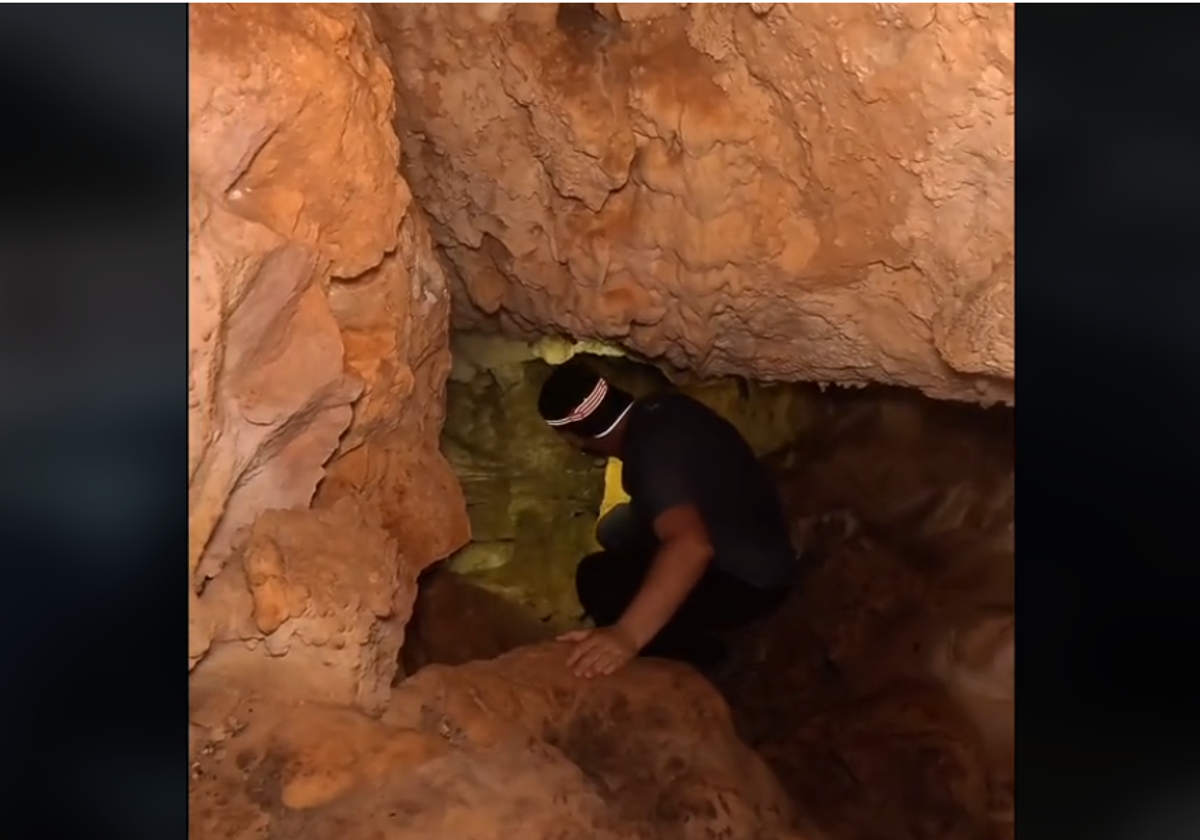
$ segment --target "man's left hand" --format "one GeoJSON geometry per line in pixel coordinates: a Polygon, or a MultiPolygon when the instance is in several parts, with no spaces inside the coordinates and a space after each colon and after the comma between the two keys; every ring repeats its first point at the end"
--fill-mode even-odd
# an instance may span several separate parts
{"type": "Polygon", "coordinates": [[[588,679],[611,674],[626,664],[638,654],[638,647],[620,625],[603,628],[571,631],[559,637],[558,641],[576,643],[567,660],[567,668],[572,668],[577,676],[588,679]]]}

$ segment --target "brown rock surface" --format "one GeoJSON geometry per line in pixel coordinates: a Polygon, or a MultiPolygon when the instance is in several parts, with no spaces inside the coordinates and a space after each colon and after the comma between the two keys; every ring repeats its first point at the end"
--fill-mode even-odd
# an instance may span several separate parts
{"type": "Polygon", "coordinates": [[[449,284],[434,251],[423,215],[413,206],[401,225],[397,246],[377,268],[352,281],[334,281],[329,291],[330,303],[342,331],[348,366],[365,384],[363,397],[355,404],[355,415],[314,501],[322,507],[349,493],[361,497],[380,510],[385,527],[400,541],[406,559],[418,569],[452,553],[468,540],[469,528],[461,485],[439,447],[446,406],[446,382],[451,364],[448,335],[450,307],[449,284]]]}
{"type": "Polygon", "coordinates": [[[1014,691],[1012,412],[930,402],[910,393],[862,392],[827,394],[828,416],[779,464],[786,508],[812,552],[806,582],[774,617],[746,631],[739,643],[750,654],[744,669],[723,685],[742,735],[763,754],[799,807],[831,835],[845,839],[1010,837],[1012,826],[1014,691]]]}
{"type": "Polygon", "coordinates": [[[326,706],[287,706],[194,683],[191,715],[198,747],[192,774],[189,834],[201,840],[253,837],[438,839],[607,840],[783,837],[792,817],[787,800],[759,758],[735,738],[727,708],[714,690],[690,670],[664,663],[639,662],[610,680],[588,683],[574,678],[563,666],[563,647],[551,644],[453,668],[429,667],[397,688],[389,711],[380,722],[326,706]]]}
{"type": "Polygon", "coordinates": [[[598,337],[703,372],[856,384],[874,381],[913,386],[932,396],[984,402],[1013,400],[1013,8],[1011,4],[603,4],[594,12],[590,4],[376,4],[373,9],[395,68],[405,172],[461,282],[455,315],[464,324],[494,315],[508,331],[598,337]]]}
{"type": "Polygon", "coordinates": [[[453,666],[476,660],[491,659],[519,647],[552,640],[556,634],[548,624],[537,619],[525,608],[498,594],[484,589],[452,571],[438,568],[429,572],[421,580],[411,622],[407,627],[402,661],[405,674],[409,676],[429,664],[453,666]]]}
{"type": "MultiPolygon", "coordinates": [[[[780,475],[788,511],[810,558],[808,578],[776,615],[732,638],[737,667],[720,681],[740,733],[768,761],[799,811],[838,840],[1011,838],[1013,823],[1014,625],[1013,614],[1013,413],[928,400],[898,388],[829,392],[808,386],[794,388],[808,418],[800,443],[775,452],[769,460],[780,475]]],[[[438,572],[424,582],[406,643],[415,655],[405,659],[409,672],[429,662],[454,665],[475,658],[491,658],[536,637],[540,622],[459,578],[438,572]]]]}
{"type": "Polygon", "coordinates": [[[330,508],[265,511],[257,519],[236,554],[241,562],[212,580],[202,602],[218,615],[212,647],[194,672],[212,682],[218,676],[232,684],[253,685],[265,694],[352,706],[377,715],[386,707],[415,593],[418,567],[397,552],[396,541],[381,527],[377,510],[357,498],[344,497],[330,508]]]}
{"type": "MultiPolygon", "coordinates": [[[[378,511],[382,525],[402,542],[407,578],[467,539],[461,494],[437,448],[448,359],[446,345],[448,289],[399,170],[399,146],[391,125],[395,107],[391,78],[363,11],[358,5],[220,5],[194,6],[190,12],[190,182],[189,475],[190,665],[195,666],[217,634],[238,636],[246,618],[244,574],[235,567],[215,589],[205,583],[220,574],[262,512],[308,506],[335,450],[343,461],[367,460],[373,471],[322,491],[321,507],[332,508],[340,498],[357,494],[378,511]],[[377,468],[380,458],[363,458],[368,436],[391,469],[377,468]]],[[[356,535],[347,535],[340,562],[355,563],[356,535]]],[[[397,616],[411,607],[412,587],[402,594],[397,616]]],[[[369,550],[366,567],[387,574],[369,550]]],[[[399,642],[393,638],[376,651],[386,657],[399,642]]]]}

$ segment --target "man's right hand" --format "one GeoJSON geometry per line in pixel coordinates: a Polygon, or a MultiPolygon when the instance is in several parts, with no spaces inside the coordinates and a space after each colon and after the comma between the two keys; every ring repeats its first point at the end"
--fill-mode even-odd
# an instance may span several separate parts
{"type": "Polygon", "coordinates": [[[633,639],[619,626],[571,631],[558,637],[559,641],[575,644],[565,663],[578,677],[589,679],[614,673],[638,655],[638,648],[633,639]]]}

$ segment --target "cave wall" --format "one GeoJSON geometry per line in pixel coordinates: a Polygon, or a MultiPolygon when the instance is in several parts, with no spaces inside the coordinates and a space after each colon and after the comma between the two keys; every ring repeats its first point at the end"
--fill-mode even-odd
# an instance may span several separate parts
{"type": "Polygon", "coordinates": [[[190,223],[189,228],[189,665],[259,675],[294,692],[379,709],[385,701],[419,570],[467,541],[468,527],[458,486],[438,447],[450,361],[448,350],[449,287],[421,215],[398,169],[400,150],[392,125],[396,107],[392,79],[364,12],[359,5],[192,5],[189,42],[190,223]]]}
{"type": "Polygon", "coordinates": [[[580,557],[598,549],[593,536],[603,494],[604,470],[602,462],[573,448],[546,426],[537,411],[537,393],[553,368],[522,345],[488,342],[481,348],[466,335],[455,339],[455,373],[448,385],[447,418],[442,437],[443,448],[462,485],[472,526],[472,543],[449,560],[449,568],[525,607],[532,615],[566,629],[578,620],[580,612],[574,590],[574,568],[580,557]]]}
{"type": "Polygon", "coordinates": [[[395,69],[404,170],[456,272],[455,318],[460,325],[498,324],[512,334],[560,333],[611,340],[641,354],[710,374],[736,373],[754,378],[908,385],[935,397],[982,402],[1013,401],[1013,8],[1011,4],[561,4],[376,4],[371,8],[395,69]]]}
{"type": "MultiPolygon", "coordinates": [[[[655,836],[681,812],[718,815],[683,827],[681,835],[782,836],[784,801],[769,773],[734,737],[727,707],[693,674],[642,661],[585,698],[553,645],[462,668],[432,668],[392,690],[418,572],[469,540],[464,497],[438,443],[445,419],[449,318],[521,334],[560,330],[708,373],[849,383],[892,382],[961,401],[1011,400],[1011,6],[599,5],[559,20],[556,6],[363,7],[355,4],[193,6],[190,43],[189,614],[193,754],[226,767],[198,769],[191,814],[213,838],[270,825],[298,837],[327,833],[329,826],[392,830],[398,803],[450,836],[470,824],[509,834],[533,801],[556,806],[537,836],[580,825],[581,836],[655,836]],[[381,724],[321,705],[322,727],[290,707],[311,699],[388,715],[381,724]],[[678,755],[704,772],[680,783],[678,755]],[[400,72],[400,120],[389,64],[400,72]],[[411,176],[420,210],[397,166],[411,176]]],[[[852,507],[863,530],[815,573],[800,615],[867,706],[833,707],[792,741],[834,734],[832,754],[868,782],[882,741],[921,751],[928,720],[896,724],[898,714],[925,714],[885,691],[903,667],[936,680],[980,728],[993,761],[1011,771],[1013,680],[1011,456],[983,483],[974,471],[970,435],[957,440],[904,399],[825,412],[812,392],[724,379],[691,391],[739,424],[761,453],[779,453],[778,431],[799,432],[809,448],[775,463],[797,473],[788,508],[802,526],[829,508],[852,507]],[[774,395],[768,411],[738,409],[760,391],[774,395]]],[[[612,376],[636,391],[642,375],[609,358],[612,376]]],[[[834,763],[820,751],[803,768],[823,777],[834,763]]],[[[812,678],[795,668],[794,705],[812,678]]],[[[786,649],[772,651],[781,667],[800,661],[786,649]]],[[[526,415],[518,426],[554,440],[526,415]]]]}
{"type": "MultiPolygon", "coordinates": [[[[807,743],[786,759],[796,768],[834,750],[868,785],[884,767],[907,768],[909,782],[929,802],[952,790],[961,813],[987,814],[991,837],[1011,837],[1013,821],[1015,686],[1014,413],[922,401],[903,391],[868,400],[865,392],[849,396],[836,421],[809,440],[792,467],[781,466],[786,507],[799,519],[843,506],[853,510],[853,526],[809,579],[799,610],[838,670],[852,702],[819,715],[793,737],[792,746],[807,743]],[[951,772],[952,761],[935,770],[925,750],[945,751],[948,738],[957,740],[959,755],[972,754],[966,773],[951,772]],[[953,718],[971,724],[954,733],[953,718]],[[973,776],[973,795],[964,785],[973,776]]],[[[812,675],[796,668],[789,675],[796,698],[804,693],[812,675]]],[[[787,650],[777,652],[782,669],[797,659],[787,650]]],[[[966,836],[965,832],[947,831],[946,836],[966,836]]]]}

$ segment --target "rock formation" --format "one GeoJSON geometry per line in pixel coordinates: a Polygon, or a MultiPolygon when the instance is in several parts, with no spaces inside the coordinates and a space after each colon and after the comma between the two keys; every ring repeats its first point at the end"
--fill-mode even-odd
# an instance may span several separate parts
{"type": "Polygon", "coordinates": [[[759,758],[735,738],[728,712],[716,691],[688,668],[639,663],[605,684],[583,684],[559,666],[562,650],[553,644],[512,653],[498,660],[426,669],[396,690],[388,713],[379,721],[337,708],[274,705],[201,679],[193,688],[193,716],[207,725],[194,765],[189,834],[202,839],[267,836],[349,840],[386,837],[396,840],[486,840],[518,837],[574,840],[680,840],[785,838],[793,816],[786,798],[759,758]]]}
{"type": "Polygon", "coordinates": [[[405,175],[432,221],[432,232],[457,270],[456,316],[463,325],[488,319],[517,334],[559,333],[616,340],[632,351],[705,373],[845,383],[885,382],[915,387],[934,397],[986,402],[1013,399],[1013,35],[1011,4],[374,4],[395,71],[405,175]]]}
{"type": "MultiPolygon", "coordinates": [[[[246,836],[623,838],[784,837],[800,817],[761,760],[735,737],[728,707],[695,673],[646,661],[605,683],[582,687],[562,666],[561,648],[535,643],[493,661],[428,667],[393,687],[419,573],[470,540],[464,494],[439,445],[445,417],[451,324],[526,337],[563,334],[699,373],[855,385],[892,382],[949,400],[1012,402],[1012,6],[949,4],[376,4],[202,4],[190,8],[189,643],[193,769],[192,832],[212,840],[246,836]]],[[[972,756],[1011,765],[1012,614],[1003,610],[932,626],[922,672],[945,689],[913,688],[916,708],[951,704],[977,723],[952,805],[972,819],[988,793],[972,756]]],[[[860,704],[826,711],[786,737],[806,743],[839,726],[855,747],[873,740],[869,720],[896,707],[870,683],[860,704]]],[[[835,611],[817,618],[815,631],[855,681],[884,679],[855,669],[889,627],[860,628],[835,611]]],[[[1011,561],[1011,508],[988,508],[989,535],[1011,561]]],[[[804,401],[779,405],[779,423],[809,416],[804,401]]],[[[842,576],[869,563],[829,570],[822,585],[837,591],[842,576]]],[[[940,494],[933,516],[968,517],[940,494]]],[[[544,626],[515,632],[512,644],[541,640],[544,626]]]]}
{"type": "Polygon", "coordinates": [[[391,78],[361,7],[220,5],[192,8],[190,36],[191,252],[189,362],[190,664],[194,666],[217,641],[244,652],[241,640],[262,641],[259,651],[297,663],[307,655],[343,663],[321,692],[375,707],[390,683],[417,572],[465,542],[467,527],[459,485],[438,450],[448,359],[449,288],[419,213],[398,170],[399,147],[391,125],[395,109],[391,78]]]}

